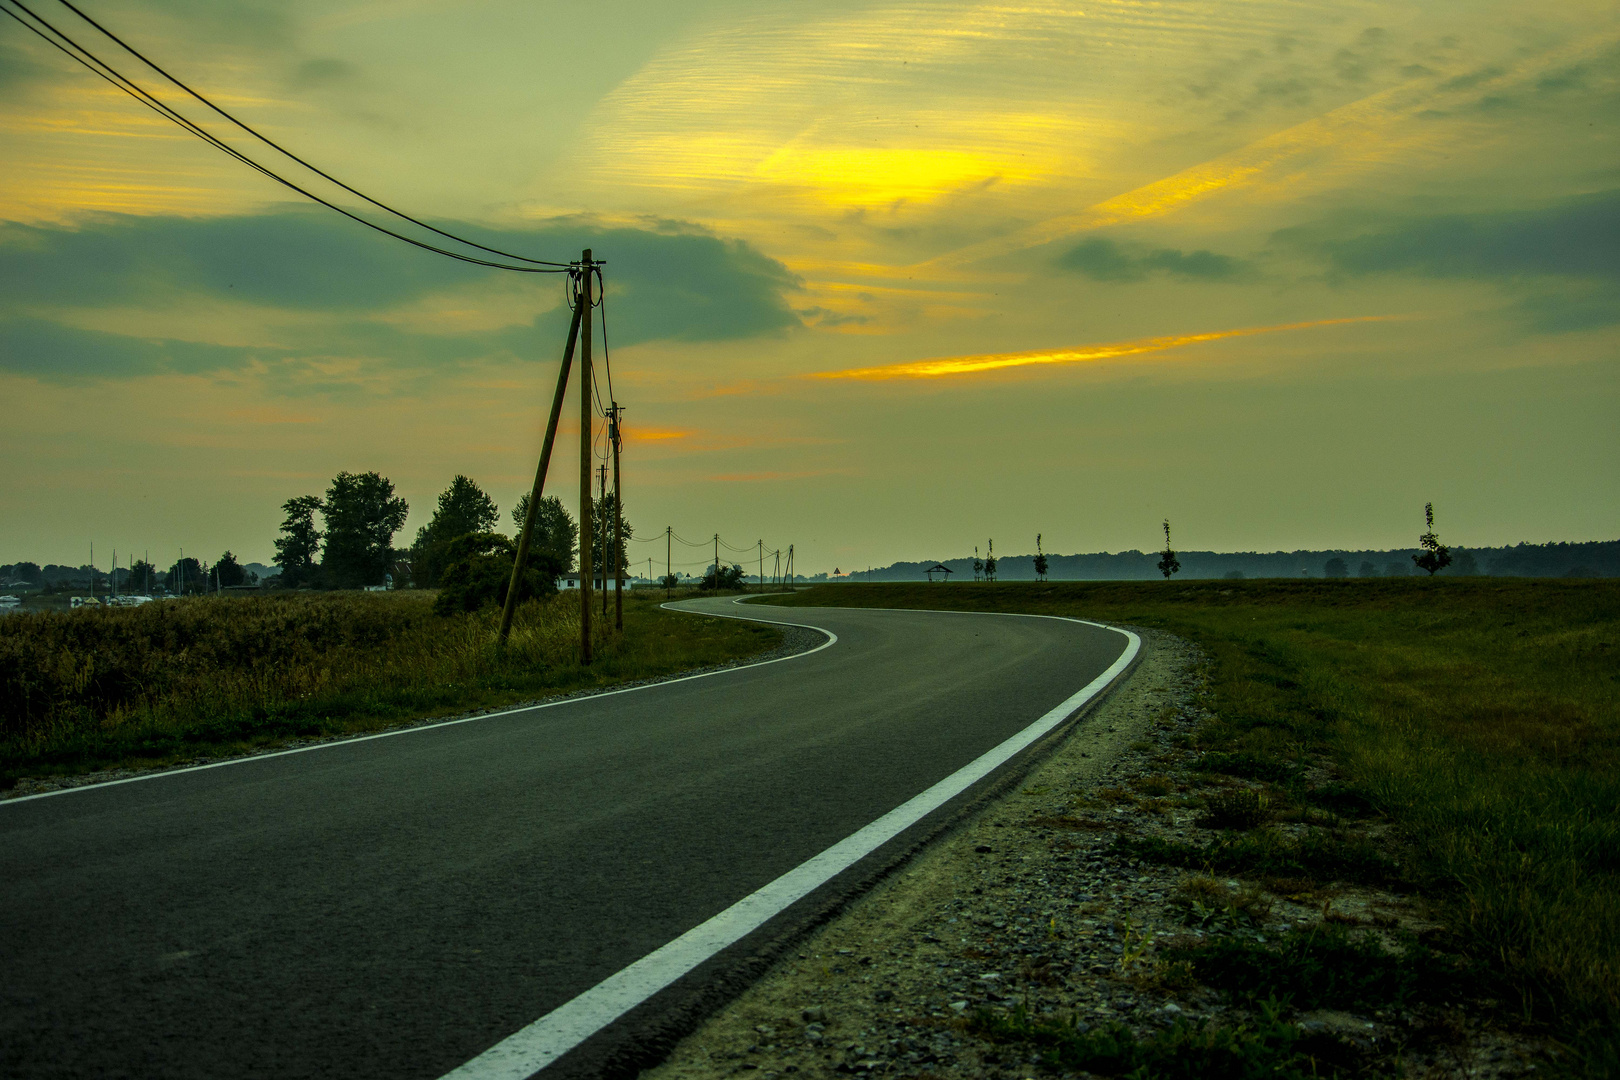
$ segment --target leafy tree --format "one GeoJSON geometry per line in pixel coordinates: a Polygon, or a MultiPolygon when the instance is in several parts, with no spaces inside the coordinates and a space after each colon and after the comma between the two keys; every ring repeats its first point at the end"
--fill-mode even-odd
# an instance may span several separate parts
{"type": "Polygon", "coordinates": [[[232,552],[227,550],[216,563],[213,568],[215,576],[214,583],[221,588],[241,585],[246,583],[247,571],[240,565],[232,552]]]}
{"type": "Polygon", "coordinates": [[[1455,554],[1453,574],[1464,576],[1478,576],[1479,570],[1476,558],[1471,552],[1464,550],[1458,550],[1455,554]]]}
{"type": "Polygon", "coordinates": [[[1157,565],[1164,577],[1168,579],[1180,570],[1180,563],[1171,544],[1170,524],[1166,518],[1163,523],[1163,529],[1165,536],[1165,548],[1157,565]]]}
{"type": "Polygon", "coordinates": [[[996,567],[997,561],[993,553],[993,539],[988,541],[988,546],[984,563],[984,576],[986,581],[993,582],[996,580],[996,567]]]}
{"type": "Polygon", "coordinates": [[[300,496],[287,501],[282,507],[286,516],[280,528],[282,535],[274,541],[276,553],[272,561],[281,569],[280,580],[283,587],[292,588],[310,581],[316,566],[315,560],[323,533],[315,525],[314,514],[324,508],[321,500],[315,496],[300,496]]]}
{"type": "Polygon", "coordinates": [[[975,581],[981,580],[985,566],[984,562],[979,556],[979,550],[976,544],[975,549],[975,554],[973,562],[974,576],[975,581]]]}
{"type": "Polygon", "coordinates": [[[1434,531],[1434,519],[1432,503],[1425,503],[1425,514],[1427,531],[1418,538],[1423,551],[1412,556],[1412,560],[1418,568],[1424,570],[1432,577],[1437,571],[1451,564],[1452,558],[1449,549],[1440,543],[1434,531]]]}
{"type": "Polygon", "coordinates": [[[707,590],[723,589],[740,590],[745,588],[745,575],[741,565],[723,566],[711,565],[700,585],[700,589],[707,590]]]}
{"type": "MultiPolygon", "coordinates": [[[[612,566],[611,560],[613,515],[617,507],[615,495],[610,491],[604,499],[595,506],[593,514],[593,569],[599,581],[611,582],[612,566]]],[[[632,525],[620,514],[619,568],[628,574],[628,544],[633,534],[632,525]]]]}
{"type": "Polygon", "coordinates": [[[1041,547],[1041,534],[1037,533],[1037,553],[1034,560],[1034,568],[1039,580],[1044,581],[1047,579],[1048,567],[1048,561],[1041,547]]]}
{"type": "Polygon", "coordinates": [[[1378,576],[1376,567],[1371,561],[1362,561],[1358,570],[1358,577],[1367,578],[1378,576]]]}
{"type": "Polygon", "coordinates": [[[664,575],[660,580],[660,584],[666,589],[672,589],[678,586],[679,582],[678,576],[672,573],[664,575]]]}
{"type": "Polygon", "coordinates": [[[1324,564],[1324,578],[1349,578],[1349,571],[1348,566],[1344,559],[1335,556],[1324,564]]]}
{"type": "MultiPolygon", "coordinates": [[[[516,556],[516,542],[499,533],[485,532],[464,534],[448,543],[447,559],[440,581],[440,591],[435,603],[435,611],[441,614],[475,610],[492,605],[504,605],[516,556]]],[[[519,580],[519,601],[555,595],[557,575],[565,572],[555,556],[531,545],[524,571],[519,580]]]]}
{"type": "Polygon", "coordinates": [[[148,593],[153,586],[162,582],[161,573],[148,561],[142,559],[134,561],[127,571],[127,579],[131,588],[140,593],[148,593]]]}
{"type": "Polygon", "coordinates": [[[395,495],[392,483],[375,472],[355,474],[344,471],[334,478],[324,501],[325,538],[323,566],[336,588],[352,588],[380,584],[392,565],[392,537],[403,525],[408,513],[408,503],[395,495]]]}
{"type": "Polygon", "coordinates": [[[410,553],[412,576],[417,584],[428,588],[437,585],[444,567],[447,549],[452,540],[470,533],[484,533],[492,530],[498,519],[498,509],[493,500],[468,477],[457,474],[448,488],[438,496],[437,507],[431,521],[419,530],[410,553]]]}
{"type": "Polygon", "coordinates": [[[12,568],[12,573],[18,578],[30,583],[38,583],[42,577],[41,567],[36,563],[28,561],[16,563],[12,568]]]}
{"type": "Polygon", "coordinates": [[[187,557],[176,561],[165,575],[164,584],[167,590],[174,593],[196,593],[204,591],[206,580],[206,570],[196,558],[187,557]]]}
{"type": "MultiPolygon", "coordinates": [[[[542,496],[538,505],[530,549],[539,548],[557,557],[565,573],[575,570],[579,527],[558,496],[542,496]]],[[[516,536],[521,533],[531,495],[525,492],[511,512],[516,536]]]]}

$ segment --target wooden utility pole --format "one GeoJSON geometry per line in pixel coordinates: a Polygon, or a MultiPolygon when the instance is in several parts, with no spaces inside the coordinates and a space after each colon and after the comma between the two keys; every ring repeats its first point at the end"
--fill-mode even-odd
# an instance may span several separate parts
{"type": "Polygon", "coordinates": [[[582,308],[576,303],[561,364],[536,475],[530,494],[513,569],[502,614],[498,636],[498,645],[504,648],[513,621],[521,577],[527,561],[533,531],[554,445],[582,316],[582,308]]]}
{"type": "Polygon", "coordinates": [[[759,557],[759,574],[758,578],[761,593],[764,591],[763,566],[763,540],[757,540],[759,557]]]}
{"type": "Polygon", "coordinates": [[[718,535],[717,532],[714,536],[714,584],[717,591],[720,584],[720,565],[718,555],[718,535]]]}
{"type": "Polygon", "coordinates": [[[621,408],[614,400],[610,409],[609,431],[612,450],[614,496],[613,563],[615,579],[614,594],[615,616],[615,629],[623,631],[622,591],[624,582],[623,547],[621,532],[623,514],[620,469],[620,447],[621,443],[620,420],[621,408]]]}
{"type": "Polygon", "coordinates": [[[672,543],[672,526],[666,526],[666,574],[665,578],[666,588],[666,599],[670,599],[671,591],[670,579],[672,576],[671,547],[672,543]]]}
{"type": "Polygon", "coordinates": [[[581,261],[580,310],[585,314],[581,321],[580,426],[580,578],[581,662],[586,665],[592,662],[591,591],[594,569],[592,554],[594,527],[592,512],[591,469],[593,442],[591,327],[592,290],[594,269],[591,249],[583,249],[581,261]]]}

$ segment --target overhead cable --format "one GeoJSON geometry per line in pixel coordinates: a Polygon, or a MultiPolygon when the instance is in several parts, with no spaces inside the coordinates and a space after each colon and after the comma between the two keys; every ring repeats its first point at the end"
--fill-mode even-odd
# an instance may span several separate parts
{"type": "MultiPolygon", "coordinates": [[[[531,258],[484,245],[435,227],[374,198],[338,179],[267,137],[176,77],[87,14],[69,0],[59,0],[62,5],[172,84],[244,132],[339,187],[381,210],[446,238],[502,257],[536,265],[564,267],[569,264],[531,258]]],[[[20,0],[12,0],[22,7],[20,0]]]]}
{"type": "Polygon", "coordinates": [[[368,220],[329,201],[282,176],[220,140],[152,95],[26,6],[21,0],[0,0],[0,10],[46,42],[124,92],[226,154],[274,181],[366,227],[419,248],[470,264],[523,273],[567,273],[572,268],[566,264],[540,264],[517,266],[483,259],[444,249],[404,235],[368,220]],[[36,26],[5,5],[12,4],[40,26],[36,26]]]}

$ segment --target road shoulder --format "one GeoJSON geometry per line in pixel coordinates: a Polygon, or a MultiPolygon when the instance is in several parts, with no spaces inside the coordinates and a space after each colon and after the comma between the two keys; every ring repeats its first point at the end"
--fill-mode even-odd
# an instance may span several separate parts
{"type": "MultiPolygon", "coordinates": [[[[1143,1048],[1183,1030],[1257,1031],[1262,1009],[1192,980],[1175,952],[1220,939],[1254,949],[1311,927],[1413,940],[1436,929],[1411,896],[1358,884],[1210,876],[1132,856],[1129,841],[1197,842],[1212,835],[1197,822],[1209,799],[1189,772],[1191,733],[1204,718],[1199,650],[1168,633],[1137,629],[1145,646],[1137,669],[1069,732],[1009,795],[985,804],[802,941],[745,991],[676,1046],[664,1063],[641,1074],[648,1080],[690,1080],[733,1075],[815,1077],[866,1073],[934,1080],[1088,1073],[1062,1058],[1052,1038],[1024,1038],[1036,1026],[1084,1035],[1120,1031],[1143,1048]]],[[[1321,1056],[1324,1073],[1412,1066],[1425,1075],[1513,1076],[1533,1068],[1530,1045],[1470,1020],[1467,1008],[1441,1006],[1395,1011],[1292,1010],[1270,1025],[1288,1047],[1321,1056]]],[[[1244,783],[1220,777],[1218,791],[1242,792],[1244,783]]]]}

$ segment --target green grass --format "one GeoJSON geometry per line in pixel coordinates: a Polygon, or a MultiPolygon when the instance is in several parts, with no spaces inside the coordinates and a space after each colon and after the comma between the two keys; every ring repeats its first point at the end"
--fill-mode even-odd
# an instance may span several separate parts
{"type": "Polygon", "coordinates": [[[1574,1048],[1594,1076],[1620,1067],[1620,737],[1620,581],[1443,578],[1318,581],[1228,581],[826,586],[796,595],[788,603],[1066,614],[1169,630],[1199,643],[1208,654],[1214,720],[1202,727],[1198,745],[1209,767],[1274,783],[1296,801],[1388,816],[1404,839],[1403,871],[1415,886],[1436,901],[1504,1007],[1574,1048]],[[1330,766],[1339,777],[1334,787],[1306,790],[1300,776],[1312,763],[1330,766]]]}
{"type": "Polygon", "coordinates": [[[748,656],[778,645],[781,631],[758,624],[659,610],[663,596],[625,596],[623,634],[597,627],[594,665],[578,664],[579,615],[577,593],[521,606],[506,651],[493,647],[498,611],[436,616],[431,592],[394,593],[291,593],[172,601],[132,608],[33,613],[0,619],[0,787],[12,787],[20,777],[72,774],[110,766],[157,765],[269,746],[292,738],[360,733],[437,715],[447,715],[662,675],[748,656]]]}

